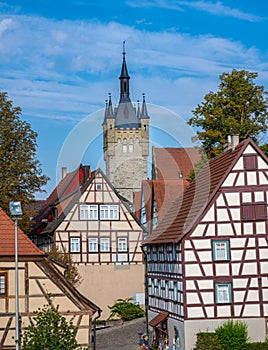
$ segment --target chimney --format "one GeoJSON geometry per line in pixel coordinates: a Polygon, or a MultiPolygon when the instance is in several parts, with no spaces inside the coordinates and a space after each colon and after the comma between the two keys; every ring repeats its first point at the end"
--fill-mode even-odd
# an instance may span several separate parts
{"type": "Polygon", "coordinates": [[[232,152],[239,143],[239,135],[237,134],[233,135],[228,135],[227,139],[227,143],[225,149],[226,150],[232,150],[232,152]]]}
{"type": "Polygon", "coordinates": [[[86,182],[91,175],[90,166],[86,165],[84,167],[83,165],[84,175],[84,180],[83,178],[84,183],[86,182]]]}
{"type": "Polygon", "coordinates": [[[232,135],[231,138],[231,147],[233,151],[239,143],[239,136],[237,133],[236,135],[232,135]]]}
{"type": "Polygon", "coordinates": [[[62,167],[62,179],[66,176],[67,172],[67,167],[62,167]]]}

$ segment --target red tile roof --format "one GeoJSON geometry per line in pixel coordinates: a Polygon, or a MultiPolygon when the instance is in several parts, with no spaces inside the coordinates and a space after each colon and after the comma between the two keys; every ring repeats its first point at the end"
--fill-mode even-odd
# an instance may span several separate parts
{"type": "MultiPolygon", "coordinates": [[[[0,207],[0,241],[1,239],[0,248],[0,256],[15,256],[15,228],[14,223],[0,207]]],[[[44,252],[38,249],[26,235],[18,228],[18,256],[44,256],[44,252]]]]}
{"type": "Polygon", "coordinates": [[[44,220],[46,222],[50,222],[53,220],[52,207],[58,208],[57,209],[58,218],[67,206],[70,203],[80,190],[81,186],[94,174],[90,170],[89,166],[80,165],[78,168],[71,172],[66,174],[66,175],[59,183],[44,202],[36,218],[36,224],[33,229],[33,233],[37,233],[41,232],[46,225],[41,221],[44,220]],[[86,179],[84,175],[86,167],[88,173],[86,179]]]}
{"type": "Polygon", "coordinates": [[[185,191],[173,204],[170,209],[150,236],[146,240],[144,244],[168,242],[177,242],[182,238],[184,234],[188,233],[211,200],[215,193],[226,177],[229,171],[238,158],[249,143],[255,148],[257,147],[250,138],[239,144],[233,151],[229,150],[208,162],[199,173],[196,178],[185,191]]]}
{"type": "Polygon", "coordinates": [[[188,177],[189,173],[194,167],[194,166],[201,158],[198,148],[153,148],[153,178],[161,180],[177,180],[179,177],[180,172],[185,180],[188,177]]]}

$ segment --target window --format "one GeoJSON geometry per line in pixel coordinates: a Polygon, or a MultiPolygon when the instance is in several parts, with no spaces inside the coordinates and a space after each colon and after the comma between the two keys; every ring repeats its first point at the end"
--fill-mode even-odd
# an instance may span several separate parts
{"type": "Polygon", "coordinates": [[[129,144],[129,152],[132,153],[133,153],[134,149],[134,148],[133,144],[129,144]]]}
{"type": "Polygon", "coordinates": [[[157,281],[158,287],[158,296],[161,297],[161,280],[159,280],[157,281]]]}
{"type": "Polygon", "coordinates": [[[151,295],[154,295],[155,291],[155,284],[154,279],[151,279],[151,295]]]}
{"type": "Polygon", "coordinates": [[[165,299],[168,299],[169,295],[169,285],[168,281],[165,281],[165,299]]]}
{"type": "Polygon", "coordinates": [[[178,283],[174,281],[173,286],[173,299],[176,301],[178,301],[178,283]]]}
{"type": "Polygon", "coordinates": [[[267,207],[265,203],[245,203],[241,205],[241,216],[242,220],[248,221],[255,220],[266,220],[267,216],[267,207]]]}
{"type": "Polygon", "coordinates": [[[244,169],[247,170],[256,170],[257,168],[257,156],[255,155],[244,155],[243,157],[244,169]]]}
{"type": "Polygon", "coordinates": [[[98,238],[89,238],[88,241],[88,251],[91,252],[98,252],[98,238]]]}
{"type": "Polygon", "coordinates": [[[231,303],[232,301],[232,289],[230,281],[225,283],[216,283],[216,303],[231,303]]]}
{"type": "Polygon", "coordinates": [[[103,220],[118,220],[119,218],[119,206],[117,205],[100,205],[100,219],[103,220]]]}
{"type": "Polygon", "coordinates": [[[117,248],[118,252],[126,252],[128,249],[127,238],[118,238],[117,243],[117,248]]]}
{"type": "Polygon", "coordinates": [[[91,205],[81,204],[80,207],[80,220],[98,220],[98,205],[91,205]]]}
{"type": "Polygon", "coordinates": [[[125,144],[123,144],[123,153],[127,153],[127,145],[125,144]]]}
{"type": "Polygon", "coordinates": [[[103,252],[109,252],[110,250],[110,240],[107,236],[106,238],[100,238],[100,251],[103,252]]]}
{"type": "Polygon", "coordinates": [[[102,184],[96,184],[96,189],[97,191],[101,191],[102,189],[102,184]]]}
{"type": "Polygon", "coordinates": [[[7,294],[7,273],[5,272],[0,272],[0,296],[3,296],[7,294]]]}
{"type": "Polygon", "coordinates": [[[213,260],[216,261],[225,261],[230,259],[230,255],[229,242],[228,240],[214,240],[213,242],[212,240],[213,254],[213,260]]]}
{"type": "Polygon", "coordinates": [[[70,239],[70,252],[74,253],[76,252],[80,252],[80,238],[78,237],[74,237],[70,239]]]}

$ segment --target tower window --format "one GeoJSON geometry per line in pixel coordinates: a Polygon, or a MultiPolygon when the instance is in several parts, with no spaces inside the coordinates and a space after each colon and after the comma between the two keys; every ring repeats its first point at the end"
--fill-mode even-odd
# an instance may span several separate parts
{"type": "Polygon", "coordinates": [[[133,153],[134,149],[134,148],[133,144],[130,144],[129,147],[129,152],[132,153],[133,153]]]}
{"type": "Polygon", "coordinates": [[[123,144],[123,153],[127,153],[127,145],[123,144]]]}
{"type": "Polygon", "coordinates": [[[146,131],[147,127],[145,123],[144,126],[144,131],[146,131]]]}

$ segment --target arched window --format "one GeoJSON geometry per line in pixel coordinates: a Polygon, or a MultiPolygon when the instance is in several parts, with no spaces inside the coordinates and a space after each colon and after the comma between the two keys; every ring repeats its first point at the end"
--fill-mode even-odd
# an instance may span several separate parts
{"type": "Polygon", "coordinates": [[[125,138],[123,141],[123,153],[127,153],[127,141],[125,138]]]}

